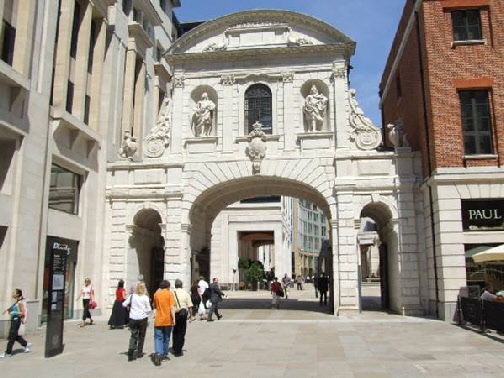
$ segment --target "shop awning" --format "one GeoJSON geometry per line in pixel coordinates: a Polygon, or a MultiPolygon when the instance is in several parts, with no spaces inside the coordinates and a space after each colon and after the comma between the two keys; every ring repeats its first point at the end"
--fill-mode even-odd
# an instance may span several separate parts
{"type": "Polygon", "coordinates": [[[487,262],[494,261],[504,261],[504,244],[498,246],[496,246],[477,253],[472,256],[473,260],[477,263],[487,262]]]}

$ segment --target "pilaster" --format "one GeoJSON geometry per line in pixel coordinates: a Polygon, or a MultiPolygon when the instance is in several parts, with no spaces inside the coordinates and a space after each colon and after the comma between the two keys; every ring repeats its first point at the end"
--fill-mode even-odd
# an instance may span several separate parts
{"type": "Polygon", "coordinates": [[[139,142],[143,140],[143,126],[144,114],[143,110],[144,106],[145,89],[146,73],[146,63],[142,61],[140,70],[138,76],[134,94],[135,101],[134,102],[134,115],[133,134],[137,139],[139,143],[139,156],[141,156],[141,149],[142,143],[139,142]]]}
{"type": "Polygon", "coordinates": [[[98,23],[97,28],[97,37],[95,45],[92,64],[91,95],[90,115],[89,120],[89,125],[93,130],[102,131],[104,130],[98,130],[99,124],[100,110],[102,106],[101,99],[101,93],[103,73],[104,70],[106,35],[107,26],[104,18],[96,23],[98,23]]]}
{"type": "Polygon", "coordinates": [[[293,101],[293,83],[294,75],[291,71],[282,73],[283,91],[283,123],[285,139],[285,150],[294,150],[296,147],[296,136],[294,130],[294,115],[291,111],[286,111],[290,105],[293,101]]]}
{"type": "Polygon", "coordinates": [[[90,46],[92,15],[92,6],[88,1],[83,12],[83,16],[78,34],[77,51],[75,66],[75,87],[72,114],[77,118],[84,121],[85,102],[88,74],[88,66],[90,46]]]}
{"type": "Polygon", "coordinates": [[[346,72],[346,65],[344,61],[333,63],[333,70],[332,79],[334,90],[334,100],[333,104],[334,120],[334,127],[331,131],[336,133],[336,142],[335,140],[336,149],[344,148],[348,148],[346,132],[347,116],[347,102],[348,84],[346,72]]]}
{"type": "Polygon", "coordinates": [[[121,136],[126,131],[132,131],[134,113],[133,112],[133,101],[135,93],[135,68],[137,56],[135,50],[128,48],[126,55],[126,69],[124,75],[124,86],[123,90],[124,96],[123,105],[122,128],[121,136]]]}

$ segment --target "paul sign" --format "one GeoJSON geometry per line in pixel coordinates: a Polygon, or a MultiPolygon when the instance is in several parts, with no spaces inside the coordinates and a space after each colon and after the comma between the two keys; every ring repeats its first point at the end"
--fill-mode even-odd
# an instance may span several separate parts
{"type": "Polygon", "coordinates": [[[490,230],[504,230],[504,200],[462,200],[461,206],[462,210],[462,215],[463,229],[467,231],[490,230]]]}

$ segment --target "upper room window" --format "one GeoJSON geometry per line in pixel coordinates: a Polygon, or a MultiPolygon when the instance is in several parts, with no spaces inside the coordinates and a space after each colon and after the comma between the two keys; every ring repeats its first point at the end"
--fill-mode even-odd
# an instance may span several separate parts
{"type": "Polygon", "coordinates": [[[488,90],[464,90],[459,92],[461,107],[461,120],[464,139],[465,151],[465,155],[470,155],[493,154],[492,135],[488,94],[488,90]]]}
{"type": "Polygon", "coordinates": [[[245,93],[245,130],[247,134],[251,132],[253,128],[253,124],[258,120],[262,125],[262,129],[265,134],[272,134],[272,96],[270,88],[266,85],[262,84],[255,84],[250,86],[245,93]]]}
{"type": "Polygon", "coordinates": [[[482,40],[482,32],[480,11],[476,9],[477,10],[456,10],[451,12],[453,31],[454,41],[473,41],[482,40]]]}

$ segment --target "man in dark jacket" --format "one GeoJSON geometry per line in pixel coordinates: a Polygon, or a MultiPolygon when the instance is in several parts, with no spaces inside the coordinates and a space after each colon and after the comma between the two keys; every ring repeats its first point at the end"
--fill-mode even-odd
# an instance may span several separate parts
{"type": "Polygon", "coordinates": [[[218,282],[218,278],[213,278],[212,284],[209,287],[211,291],[211,296],[210,300],[212,304],[210,309],[209,312],[207,320],[209,322],[213,321],[212,316],[214,311],[219,321],[222,317],[223,316],[219,314],[218,309],[218,303],[222,301],[224,296],[224,293],[220,290],[218,282]]]}
{"type": "Polygon", "coordinates": [[[323,274],[321,274],[319,279],[318,280],[318,289],[320,293],[320,305],[327,305],[327,293],[329,289],[329,281],[328,277],[323,274]]]}

